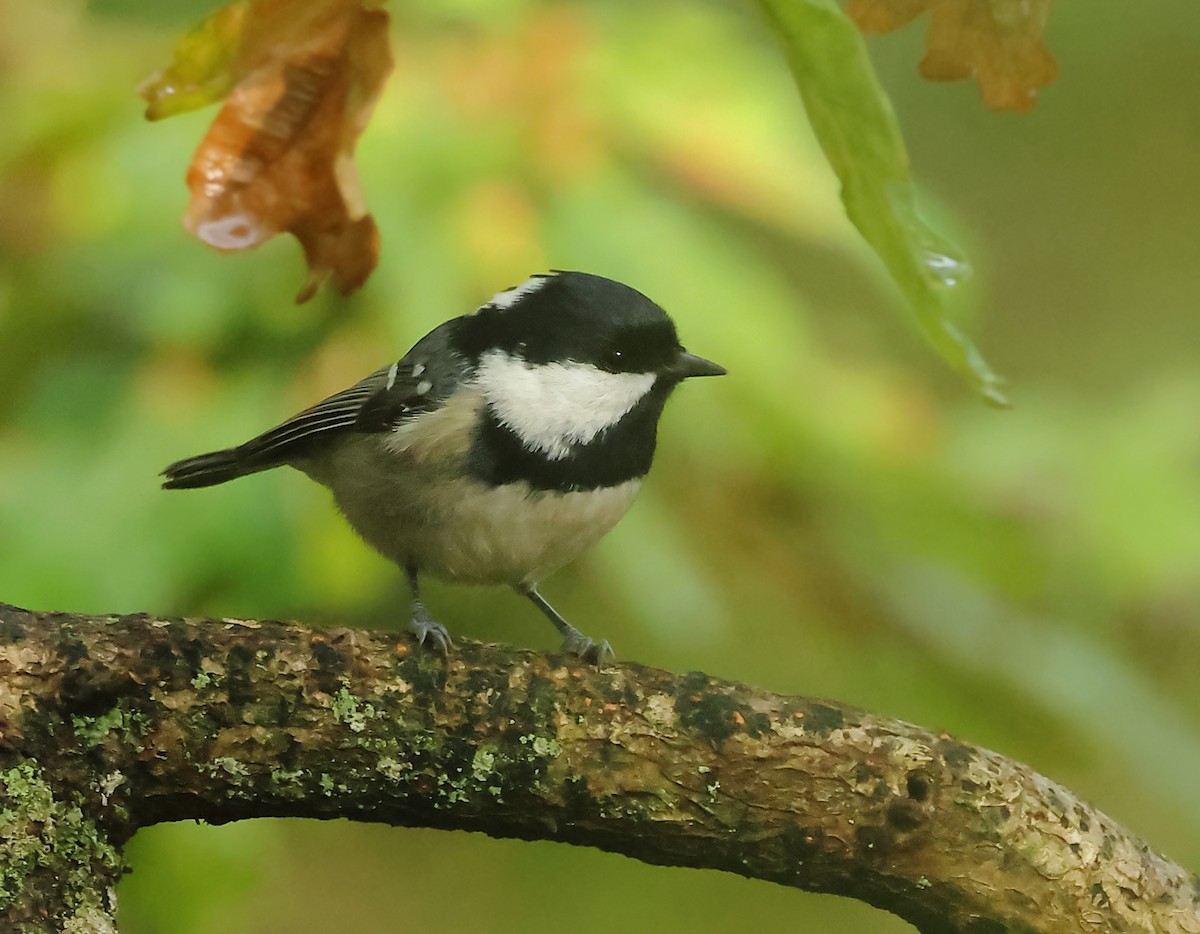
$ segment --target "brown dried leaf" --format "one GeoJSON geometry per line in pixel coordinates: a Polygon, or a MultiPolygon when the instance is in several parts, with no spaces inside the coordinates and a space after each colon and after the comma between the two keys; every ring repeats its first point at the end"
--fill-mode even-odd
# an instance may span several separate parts
{"type": "Polygon", "coordinates": [[[848,13],[864,32],[884,33],[900,27],[927,10],[932,18],[920,71],[927,79],[947,81],[975,77],[986,105],[993,110],[1027,111],[1032,108],[1037,92],[1057,78],[1057,66],[1042,41],[1050,0],[849,0],[848,13]]]}
{"type": "Polygon", "coordinates": [[[361,286],[376,265],[379,247],[377,227],[365,208],[353,159],[354,147],[369,118],[391,68],[387,14],[351,0],[252,0],[231,70],[237,80],[193,158],[186,177],[192,197],[184,219],[185,228],[204,242],[224,252],[254,248],[283,230],[296,235],[305,252],[310,274],[296,301],[307,301],[328,277],[343,294],[361,286]]]}

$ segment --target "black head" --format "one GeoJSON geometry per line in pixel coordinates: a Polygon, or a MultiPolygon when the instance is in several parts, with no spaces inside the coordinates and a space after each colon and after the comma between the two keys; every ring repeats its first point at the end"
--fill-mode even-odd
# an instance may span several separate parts
{"type": "Polygon", "coordinates": [[[649,469],[655,448],[657,422],[670,391],[685,377],[723,374],[723,368],[686,352],[680,344],[672,321],[660,307],[632,288],[602,277],[576,272],[560,272],[534,278],[496,295],[476,313],[453,321],[455,349],[464,356],[486,404],[470,457],[470,470],[478,480],[496,485],[525,480],[536,489],[571,491],[618,485],[643,476],[649,469]]]}
{"type": "Polygon", "coordinates": [[[532,365],[572,362],[590,364],[612,373],[655,373],[676,379],[700,375],[719,375],[724,369],[686,353],[679,342],[674,324],[662,308],[633,288],[613,280],[583,272],[561,271],[533,277],[520,285],[498,294],[474,314],[460,319],[458,342],[460,349],[474,359],[491,350],[501,350],[532,365]]]}

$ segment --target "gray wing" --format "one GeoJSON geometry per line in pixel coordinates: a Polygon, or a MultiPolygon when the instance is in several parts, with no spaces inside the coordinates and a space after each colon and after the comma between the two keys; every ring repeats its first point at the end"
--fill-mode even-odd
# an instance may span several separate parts
{"type": "Polygon", "coordinates": [[[165,488],[188,488],[214,485],[236,477],[276,467],[303,457],[311,444],[323,437],[342,432],[376,433],[391,430],[408,419],[439,407],[461,382],[466,372],[466,364],[448,348],[449,333],[444,325],[427,335],[402,359],[367,376],[354,385],[327,398],[268,431],[235,448],[203,454],[173,463],[163,471],[165,488]]]}
{"type": "Polygon", "coordinates": [[[399,396],[408,391],[414,396],[415,385],[409,386],[409,380],[400,376],[400,362],[374,372],[354,385],[331,396],[292,417],[278,426],[244,443],[238,449],[247,461],[269,463],[273,466],[288,461],[316,437],[328,433],[356,429],[359,416],[365,404],[379,393],[399,396]]]}

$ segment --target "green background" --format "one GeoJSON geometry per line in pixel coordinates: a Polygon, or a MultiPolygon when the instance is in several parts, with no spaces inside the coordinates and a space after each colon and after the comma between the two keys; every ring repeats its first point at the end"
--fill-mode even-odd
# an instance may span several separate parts
{"type": "MultiPolygon", "coordinates": [[[[1077,791],[1185,866],[1200,868],[1200,252],[1200,72],[1194,67],[1200,28],[1191,0],[1142,5],[1056,4],[1047,37],[1062,74],[1027,117],[989,114],[970,85],[929,85],[916,76],[924,24],[869,44],[908,141],[926,212],[967,247],[977,273],[953,307],[1007,384],[1013,410],[989,409],[921,343],[881,266],[844,218],[833,178],[809,132],[782,55],[750,4],[691,2],[393,4],[396,73],[360,146],[359,169],[384,240],[380,268],[358,296],[290,303],[304,276],[299,247],[284,237],[251,254],[223,258],[185,236],[183,171],[213,109],[147,125],[134,90],[206,4],[0,2],[0,600],[39,609],[292,618],[319,623],[398,628],[406,608],[399,575],[344,527],[321,488],[282,470],[200,493],[161,493],[156,474],[171,459],[238,442],[396,357],[429,328],[542,268],[583,268],[630,282],[670,310],[689,349],[727,365],[728,378],[685,385],[666,411],[655,469],[634,511],[589,556],[549,580],[543,591],[579,627],[610,638],[621,656],[679,671],[699,669],[780,691],[828,696],[954,733],[1022,760],[1077,791]]],[[[173,824],[139,833],[120,895],[123,932],[521,931],[568,924],[575,931],[789,928],[826,932],[903,931],[908,926],[866,906],[718,874],[650,867],[600,852],[447,833],[334,823],[258,821],[217,828],[173,824]]],[[[549,648],[555,640],[544,620],[508,592],[429,586],[429,601],[457,635],[549,648]]]]}

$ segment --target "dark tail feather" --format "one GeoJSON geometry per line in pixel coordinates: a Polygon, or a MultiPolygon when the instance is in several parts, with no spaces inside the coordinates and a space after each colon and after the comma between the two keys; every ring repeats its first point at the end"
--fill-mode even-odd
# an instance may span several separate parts
{"type": "Polygon", "coordinates": [[[223,483],[241,476],[259,471],[275,465],[249,462],[241,448],[234,448],[199,455],[178,461],[166,467],[162,472],[164,489],[182,489],[206,487],[223,483]]]}

